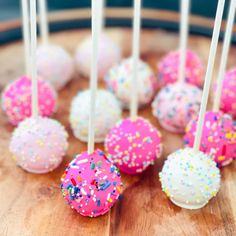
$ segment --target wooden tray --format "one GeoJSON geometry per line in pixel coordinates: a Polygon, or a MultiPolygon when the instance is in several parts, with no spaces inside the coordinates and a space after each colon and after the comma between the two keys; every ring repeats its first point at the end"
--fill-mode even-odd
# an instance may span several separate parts
{"type": "MultiPolygon", "coordinates": [[[[55,235],[59,236],[116,235],[132,235],[136,236],[155,235],[236,235],[236,183],[236,162],[222,169],[222,183],[220,191],[217,196],[203,209],[190,211],[179,208],[172,204],[161,190],[158,174],[167,155],[182,146],[182,137],[161,129],[156,119],[152,116],[150,107],[141,110],[140,115],[149,119],[163,134],[164,150],[163,157],[155,162],[157,163],[141,175],[131,176],[123,174],[124,190],[122,198],[112,209],[109,213],[104,216],[96,218],[89,218],[83,217],[71,210],[62,197],[59,185],[61,176],[67,163],[71,160],[73,154],[86,150],[86,144],[80,142],[73,137],[68,120],[68,116],[71,98],[80,90],[88,87],[88,80],[77,75],[59,94],[59,104],[58,111],[54,118],[59,120],[66,128],[70,135],[69,141],[70,145],[68,153],[60,168],[51,173],[43,175],[30,174],[17,167],[12,159],[8,149],[9,142],[13,128],[9,123],[1,110],[0,115],[0,148],[1,152],[0,159],[0,236],[22,236],[55,235]]],[[[142,57],[155,69],[155,65],[165,53],[176,48],[178,43],[178,35],[162,31],[143,30],[141,47],[142,57]]],[[[0,47],[0,88],[2,89],[4,85],[24,72],[22,42],[11,44],[0,47]]],[[[52,42],[60,44],[73,53],[76,46],[90,31],[76,31],[64,32],[52,35],[52,42]]],[[[194,50],[202,57],[205,64],[207,60],[210,42],[208,38],[191,36],[189,40],[189,47],[194,50]]],[[[124,49],[124,55],[129,55],[130,51],[131,33],[128,29],[107,31],[124,49]]],[[[235,65],[236,48],[231,48],[228,64],[230,68],[235,65]]],[[[218,54],[216,68],[218,68],[219,58],[218,54]]],[[[103,149],[102,145],[96,146],[103,149]]]]}

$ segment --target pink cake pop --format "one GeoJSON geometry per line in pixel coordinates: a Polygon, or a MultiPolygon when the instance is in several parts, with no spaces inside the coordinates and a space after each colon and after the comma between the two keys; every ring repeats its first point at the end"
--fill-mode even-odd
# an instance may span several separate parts
{"type": "Polygon", "coordinates": [[[108,134],[105,141],[105,148],[108,153],[108,158],[119,167],[120,170],[126,173],[131,174],[137,174],[143,172],[149,165],[154,164],[154,161],[161,156],[162,151],[161,136],[158,130],[153,127],[150,122],[140,117],[133,121],[130,119],[125,119],[119,122],[108,134]]]}
{"type": "MultiPolygon", "coordinates": [[[[178,79],[178,71],[179,67],[180,55],[179,51],[175,51],[167,54],[161,61],[158,65],[159,77],[160,88],[161,87],[165,86],[170,83],[175,83],[178,79]]],[[[198,87],[202,87],[203,83],[204,68],[202,63],[198,56],[193,52],[191,50],[187,50],[186,53],[185,77],[185,82],[192,84],[198,87]]]]}
{"type": "Polygon", "coordinates": [[[73,161],[69,165],[66,169],[65,172],[61,178],[61,187],[63,196],[72,209],[74,209],[82,215],[85,216],[95,217],[107,213],[114,204],[119,197],[121,192],[122,185],[120,175],[118,169],[107,160],[103,152],[99,150],[97,150],[90,154],[86,152],[77,155],[73,161]]]}
{"type": "Polygon", "coordinates": [[[221,99],[220,108],[223,112],[231,114],[235,119],[236,117],[236,92],[235,94],[236,88],[236,68],[234,68],[226,73],[223,82],[223,86],[221,95],[221,99]]]}
{"type": "MultiPolygon", "coordinates": [[[[31,116],[31,80],[28,76],[23,76],[9,84],[5,89],[2,94],[2,106],[11,124],[16,125],[22,121],[26,118],[31,116]]],[[[56,108],[56,100],[57,96],[56,92],[52,86],[47,82],[41,79],[38,79],[38,91],[39,113],[40,115],[46,117],[51,116],[55,112],[56,108]]]]}
{"type": "MultiPolygon", "coordinates": [[[[216,162],[219,167],[224,166],[230,163],[236,156],[236,124],[229,115],[218,112],[206,112],[205,117],[203,131],[201,141],[200,150],[205,153],[210,155],[216,162]]],[[[191,120],[186,129],[186,133],[184,137],[184,142],[185,146],[193,147],[196,130],[197,118],[191,120]]]]}

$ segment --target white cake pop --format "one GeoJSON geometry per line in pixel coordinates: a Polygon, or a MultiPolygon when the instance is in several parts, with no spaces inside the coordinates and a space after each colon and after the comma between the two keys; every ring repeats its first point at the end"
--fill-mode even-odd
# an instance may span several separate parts
{"type": "MultiPolygon", "coordinates": [[[[117,100],[113,94],[108,91],[99,89],[97,92],[96,98],[95,123],[95,142],[103,142],[107,134],[111,127],[113,127],[116,123],[121,117],[121,109],[120,104],[117,100]]],[[[88,129],[89,109],[88,109],[90,102],[90,90],[84,90],[86,91],[79,92],[72,102],[70,112],[70,122],[73,132],[76,137],[82,141],[87,142],[88,138],[88,129]]]]}
{"type": "MultiPolygon", "coordinates": [[[[133,68],[132,70],[133,64],[132,57],[125,59],[120,63],[110,69],[105,78],[106,85],[109,90],[114,93],[116,97],[120,100],[124,108],[129,108],[131,97],[130,91],[131,91],[132,82],[133,68]]],[[[149,65],[139,59],[138,64],[138,69],[137,73],[138,75],[137,81],[138,97],[138,102],[139,108],[151,102],[152,99],[157,89],[157,80],[154,74],[149,65]]]]}
{"type": "Polygon", "coordinates": [[[58,90],[62,88],[72,77],[74,72],[74,66],[73,61],[70,55],[61,47],[57,45],[51,44],[46,44],[38,47],[37,52],[37,71],[38,75],[47,80],[58,90]]]}
{"type": "Polygon", "coordinates": [[[220,172],[215,163],[211,158],[202,152],[199,151],[197,152],[190,148],[186,148],[178,150],[170,155],[168,157],[160,174],[160,179],[162,186],[163,191],[165,192],[172,202],[181,207],[189,209],[197,209],[202,207],[207,204],[210,199],[215,196],[218,191],[220,187],[220,172]]]}
{"type": "Polygon", "coordinates": [[[68,146],[67,139],[68,135],[64,128],[60,123],[55,120],[48,118],[38,117],[36,118],[32,117],[26,119],[22,122],[18,126],[13,133],[10,144],[10,151],[14,154],[13,158],[16,160],[17,164],[25,170],[29,172],[36,173],[46,173],[53,170],[58,167],[62,160],[66,152],[68,146]]]}
{"type": "MultiPolygon", "coordinates": [[[[106,34],[102,33],[99,38],[99,42],[98,61],[98,78],[100,79],[104,78],[104,76],[110,68],[121,60],[121,48],[109,37],[106,34]]],[[[92,41],[90,36],[89,36],[80,44],[78,46],[76,50],[76,52],[75,59],[78,70],[83,76],[88,77],[89,77],[90,73],[91,60],[92,54],[92,41]]]]}

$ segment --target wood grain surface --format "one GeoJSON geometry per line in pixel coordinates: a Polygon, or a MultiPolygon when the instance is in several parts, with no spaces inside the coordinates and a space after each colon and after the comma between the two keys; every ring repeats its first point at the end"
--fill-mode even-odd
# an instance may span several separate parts
{"type": "MultiPolygon", "coordinates": [[[[68,152],[61,166],[52,173],[41,175],[30,174],[17,167],[12,159],[8,149],[9,142],[13,128],[9,123],[1,110],[0,113],[0,236],[36,236],[53,235],[62,236],[115,235],[120,236],[183,235],[201,236],[208,235],[236,235],[236,162],[222,169],[222,182],[220,192],[207,206],[200,210],[184,210],[172,204],[161,190],[158,174],[167,155],[182,146],[182,139],[181,135],[172,134],[160,128],[157,120],[152,116],[150,107],[140,110],[139,114],[149,119],[163,134],[164,152],[161,158],[145,172],[136,176],[130,176],[123,174],[124,190],[121,200],[116,204],[108,214],[97,218],[89,218],[83,217],[70,209],[62,197],[59,186],[61,176],[67,163],[72,159],[73,154],[78,153],[86,149],[86,144],[80,142],[73,137],[68,120],[71,98],[80,90],[88,87],[88,79],[75,74],[73,79],[59,94],[59,106],[54,118],[59,120],[66,128],[70,135],[69,141],[70,145],[68,152]]],[[[178,44],[178,38],[176,34],[157,30],[153,31],[143,30],[141,41],[141,57],[155,69],[156,64],[165,53],[176,48],[178,44]]],[[[21,42],[17,42],[0,47],[0,88],[24,72],[24,56],[21,42]]],[[[90,31],[78,31],[74,30],[55,34],[51,36],[52,42],[64,46],[73,55],[76,46],[90,31]]],[[[189,40],[189,47],[197,52],[205,64],[208,56],[210,41],[207,37],[191,36],[189,40]]],[[[123,53],[125,57],[130,54],[131,32],[127,29],[116,29],[107,31],[123,48],[123,53]]],[[[235,66],[236,47],[231,47],[228,67],[235,66]]],[[[217,72],[219,60],[219,53],[215,67],[217,72]]],[[[98,145],[102,150],[104,145],[98,145]]],[[[99,86],[103,87],[102,82],[99,86]]]]}

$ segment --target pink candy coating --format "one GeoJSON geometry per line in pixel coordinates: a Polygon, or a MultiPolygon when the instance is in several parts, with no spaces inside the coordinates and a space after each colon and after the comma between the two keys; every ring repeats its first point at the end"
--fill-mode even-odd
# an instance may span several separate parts
{"type": "Polygon", "coordinates": [[[177,83],[167,85],[167,86],[162,88],[158,95],[157,95],[152,104],[153,116],[157,117],[162,127],[172,132],[180,133],[184,133],[186,126],[191,119],[193,117],[197,115],[200,109],[200,106],[202,94],[202,90],[195,86],[187,83],[183,83],[175,82],[177,83]]]}
{"type": "MultiPolygon", "coordinates": [[[[200,150],[205,153],[210,155],[215,161],[219,167],[224,166],[230,163],[236,156],[236,124],[229,115],[225,114],[221,112],[208,112],[205,114],[205,118],[201,143],[200,150]]],[[[186,146],[193,147],[194,141],[196,131],[197,119],[191,120],[186,128],[186,133],[184,137],[184,143],[186,146]]]]}
{"type": "Polygon", "coordinates": [[[221,102],[220,107],[223,112],[230,114],[235,118],[236,118],[236,68],[234,68],[226,73],[223,82],[222,92],[221,97],[221,102]]]}
{"type": "Polygon", "coordinates": [[[46,173],[53,170],[58,167],[62,160],[66,152],[68,146],[67,139],[68,135],[63,127],[60,123],[55,120],[49,118],[43,117],[39,117],[35,118],[31,117],[26,119],[22,122],[19,125],[14,131],[11,139],[10,146],[10,151],[14,154],[13,158],[16,160],[17,164],[25,170],[29,172],[36,173],[46,173]]]}
{"type": "MultiPolygon", "coordinates": [[[[178,79],[179,63],[179,51],[175,51],[167,54],[161,61],[158,65],[159,76],[160,82],[160,87],[166,86],[167,84],[176,82],[178,79]]],[[[190,50],[187,50],[186,55],[186,64],[185,71],[186,75],[185,82],[192,84],[198,87],[202,87],[203,83],[204,69],[203,65],[200,59],[195,53],[190,50]]]]}
{"type": "Polygon", "coordinates": [[[108,158],[115,164],[116,164],[121,171],[130,174],[137,174],[143,172],[149,165],[154,164],[154,161],[161,156],[162,151],[161,136],[160,132],[149,123],[151,122],[139,117],[134,121],[128,118],[120,121],[115,127],[111,129],[106,138],[105,143],[105,148],[108,153],[108,158]]]}
{"type": "MultiPolygon", "coordinates": [[[[18,123],[22,121],[26,118],[31,116],[31,79],[26,76],[23,76],[9,84],[5,89],[2,94],[2,106],[8,118],[10,123],[14,125],[18,125],[18,123]]],[[[55,91],[51,85],[47,82],[38,78],[38,94],[39,110],[39,114],[44,117],[50,116],[55,112],[56,108],[56,101],[57,95],[55,91]]]]}
{"type": "Polygon", "coordinates": [[[79,213],[84,216],[96,217],[97,216],[103,215],[109,211],[111,207],[115,204],[120,195],[122,186],[121,179],[118,169],[108,160],[103,152],[99,150],[95,150],[93,153],[89,154],[86,152],[81,153],[75,157],[66,169],[65,172],[61,178],[61,188],[63,196],[69,205],[79,213]]]}

